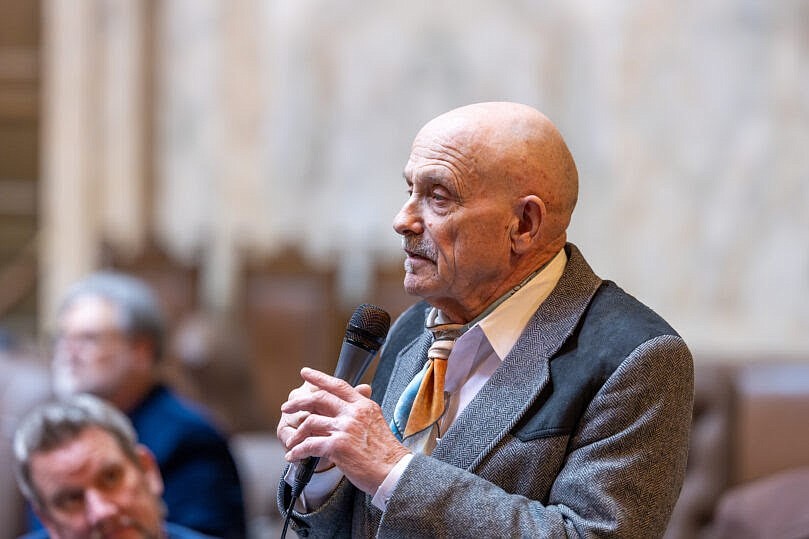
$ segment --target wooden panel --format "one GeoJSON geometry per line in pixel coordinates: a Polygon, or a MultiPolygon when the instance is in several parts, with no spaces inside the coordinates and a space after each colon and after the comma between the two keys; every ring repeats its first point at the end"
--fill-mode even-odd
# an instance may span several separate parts
{"type": "Polygon", "coordinates": [[[40,20],[40,0],[3,0],[0,4],[0,47],[37,44],[39,40],[40,20]]]}
{"type": "Polygon", "coordinates": [[[393,321],[409,307],[420,300],[420,298],[407,294],[403,287],[404,271],[402,263],[398,263],[394,265],[384,266],[378,267],[374,273],[374,281],[369,302],[373,303],[387,310],[393,321]]]}
{"type": "MultiPolygon", "coordinates": [[[[6,179],[0,176],[0,216],[32,217],[36,215],[37,201],[36,182],[31,180],[16,180],[6,179]]],[[[34,228],[28,228],[29,231],[34,228]]]]}
{"type": "Polygon", "coordinates": [[[737,452],[733,482],[740,483],[757,479],[790,468],[809,465],[809,431],[806,427],[805,418],[809,416],[809,364],[804,362],[772,364],[762,362],[742,366],[737,374],[736,419],[734,443],[737,452]],[[772,439],[779,443],[769,443],[772,439]]]}
{"type": "Polygon", "coordinates": [[[196,265],[184,265],[171,258],[156,242],[150,240],[143,252],[133,257],[126,257],[107,244],[102,250],[102,266],[138,276],[152,286],[160,301],[167,319],[169,333],[173,330],[179,320],[189,313],[198,309],[199,271],[196,265]]]}
{"type": "Polygon", "coordinates": [[[336,328],[334,300],[334,271],[311,268],[292,252],[267,265],[247,270],[243,284],[243,321],[247,330],[254,370],[258,377],[258,390],[265,416],[273,426],[280,417],[280,406],[286,399],[290,391],[302,383],[298,372],[305,365],[327,372],[333,372],[340,345],[340,336],[336,328]]]}
{"type": "Polygon", "coordinates": [[[39,61],[40,35],[40,2],[36,0],[1,0],[0,5],[0,181],[4,183],[0,188],[0,286],[0,322],[23,340],[34,339],[37,331],[38,310],[37,217],[36,195],[39,175],[39,115],[40,65],[39,61]]]}

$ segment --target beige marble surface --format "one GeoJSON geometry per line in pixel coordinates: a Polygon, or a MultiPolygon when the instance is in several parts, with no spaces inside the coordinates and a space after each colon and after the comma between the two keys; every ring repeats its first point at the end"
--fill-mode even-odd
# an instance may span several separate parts
{"type": "MultiPolygon", "coordinates": [[[[313,261],[339,261],[345,302],[361,300],[372,263],[398,259],[399,243],[389,224],[405,193],[401,173],[413,135],[426,120],[452,107],[475,101],[503,99],[526,102],[546,112],[564,132],[580,167],[581,196],[570,235],[603,277],[610,278],[666,316],[698,351],[741,353],[809,353],[809,56],[809,31],[805,1],[702,0],[630,2],[550,1],[348,1],[175,0],[157,4],[155,38],[155,196],[149,219],[163,242],[180,258],[205,249],[204,291],[208,305],[228,306],[242,250],[270,253],[296,242],[313,261]]],[[[65,231],[55,240],[63,253],[69,251],[70,239],[65,231]]],[[[100,227],[114,228],[108,210],[100,227]]],[[[93,150],[79,147],[86,159],[93,150]]]]}

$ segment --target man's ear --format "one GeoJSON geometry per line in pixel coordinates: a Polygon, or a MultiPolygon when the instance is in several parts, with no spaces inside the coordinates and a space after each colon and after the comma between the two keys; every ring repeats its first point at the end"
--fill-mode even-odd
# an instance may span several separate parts
{"type": "Polygon", "coordinates": [[[146,446],[139,444],[136,447],[136,456],[138,460],[139,466],[143,473],[149,489],[155,496],[162,497],[164,485],[155,456],[146,446]]]}
{"type": "Polygon", "coordinates": [[[516,205],[515,214],[517,221],[511,232],[512,249],[517,254],[521,254],[531,249],[534,243],[539,236],[540,228],[546,218],[547,212],[545,204],[540,198],[535,195],[528,195],[519,199],[516,205]]]}

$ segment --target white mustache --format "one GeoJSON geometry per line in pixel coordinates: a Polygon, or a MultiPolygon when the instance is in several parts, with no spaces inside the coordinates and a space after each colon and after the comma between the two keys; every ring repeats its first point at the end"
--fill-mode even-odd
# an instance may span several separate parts
{"type": "Polygon", "coordinates": [[[402,236],[402,249],[411,254],[433,261],[437,260],[437,252],[432,243],[426,240],[421,236],[402,236]]]}

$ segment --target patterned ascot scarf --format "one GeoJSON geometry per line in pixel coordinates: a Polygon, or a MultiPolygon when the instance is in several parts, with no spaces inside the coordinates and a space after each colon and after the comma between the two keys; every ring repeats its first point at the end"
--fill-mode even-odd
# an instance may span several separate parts
{"type": "Polygon", "coordinates": [[[438,424],[445,412],[449,396],[444,390],[447,362],[455,342],[465,332],[487,316],[540,272],[543,266],[533,272],[521,282],[491,304],[479,315],[468,324],[446,323],[443,313],[434,307],[427,316],[426,327],[433,335],[433,341],[428,351],[427,362],[406,387],[396,405],[390,426],[393,433],[403,444],[414,452],[428,455],[432,453],[439,435],[438,424]]]}
{"type": "Polygon", "coordinates": [[[446,407],[447,396],[444,391],[447,362],[455,341],[467,329],[467,325],[437,322],[442,318],[442,313],[433,307],[428,317],[427,328],[433,333],[433,341],[428,351],[428,359],[424,366],[408,384],[396,405],[391,426],[393,433],[412,451],[427,454],[431,453],[438,435],[438,422],[443,415],[446,407]]]}

